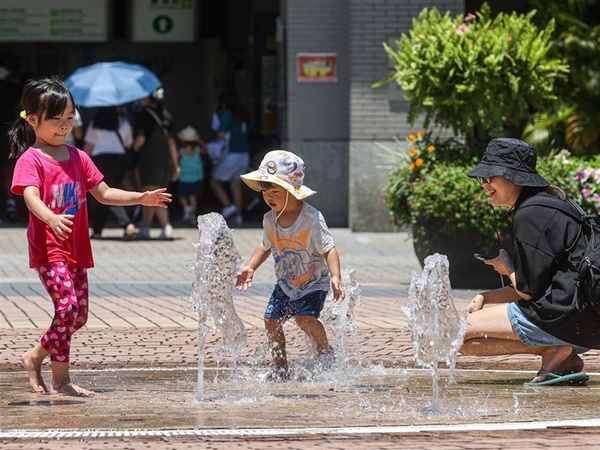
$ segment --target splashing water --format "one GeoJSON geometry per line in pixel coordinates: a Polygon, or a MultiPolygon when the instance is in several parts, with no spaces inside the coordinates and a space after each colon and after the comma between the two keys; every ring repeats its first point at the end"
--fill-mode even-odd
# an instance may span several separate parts
{"type": "Polygon", "coordinates": [[[420,277],[415,271],[411,280],[407,305],[402,308],[408,319],[411,330],[415,365],[431,369],[432,378],[432,402],[428,412],[439,412],[439,384],[438,365],[439,361],[445,361],[450,370],[449,384],[453,384],[453,378],[457,352],[462,344],[467,324],[466,320],[460,317],[454,305],[449,278],[449,264],[447,256],[436,253],[425,258],[423,271],[420,277]]]}
{"type": "Polygon", "coordinates": [[[347,367],[349,358],[348,351],[348,332],[354,328],[354,307],[361,303],[361,289],[356,279],[355,270],[352,266],[342,271],[341,278],[342,287],[345,293],[345,299],[333,302],[333,291],[329,290],[321,316],[321,319],[326,330],[331,331],[334,337],[333,341],[336,354],[336,362],[339,367],[347,367]]]}
{"type": "Polygon", "coordinates": [[[247,338],[245,326],[235,310],[233,299],[233,278],[240,269],[242,264],[241,257],[234,244],[232,232],[228,227],[223,217],[217,213],[210,213],[198,217],[199,240],[194,244],[197,250],[197,254],[194,266],[195,279],[189,302],[198,314],[199,334],[199,354],[197,400],[201,401],[204,397],[204,360],[206,335],[209,330],[222,332],[223,343],[217,352],[220,356],[230,354],[234,368],[236,366],[240,355],[246,344],[247,338]],[[212,326],[209,325],[209,315],[212,319],[212,326]]]}

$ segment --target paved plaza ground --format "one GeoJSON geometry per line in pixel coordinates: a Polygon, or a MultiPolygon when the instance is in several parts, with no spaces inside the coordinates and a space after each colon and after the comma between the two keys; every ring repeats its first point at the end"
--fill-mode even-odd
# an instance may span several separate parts
{"type": "MultiPolygon", "coordinates": [[[[79,383],[98,392],[95,397],[83,399],[31,394],[18,357],[35,344],[50,322],[52,310],[49,298],[32,270],[28,268],[24,227],[0,227],[0,385],[4,394],[0,403],[0,444],[1,448],[93,449],[98,448],[325,449],[444,448],[600,448],[597,438],[600,428],[600,351],[583,355],[590,381],[586,387],[546,387],[526,388],[522,385],[539,367],[539,358],[527,356],[477,358],[458,356],[454,384],[446,385],[450,375],[445,366],[440,372],[439,395],[435,398],[431,373],[414,368],[410,330],[403,311],[413,271],[421,272],[407,233],[353,233],[347,229],[332,229],[344,269],[353,268],[360,290],[360,301],[356,304],[351,328],[344,337],[344,360],[325,376],[274,385],[261,381],[270,359],[260,353],[264,340],[262,313],[274,282],[270,260],[257,273],[254,287],[247,293],[234,293],[235,307],[247,330],[247,342],[236,368],[216,352],[222,341],[221,333],[207,334],[202,384],[198,383],[199,332],[197,316],[188,302],[193,286],[198,230],[176,227],[174,241],[123,242],[117,229],[106,230],[106,239],[93,241],[96,267],[89,271],[91,306],[89,323],[73,337],[72,376],[79,383]]],[[[287,326],[290,363],[300,368],[308,359],[304,336],[291,324],[287,326]]],[[[260,240],[261,229],[248,227],[234,230],[235,244],[244,261],[260,240]]],[[[459,312],[476,291],[456,290],[452,293],[459,312]]],[[[44,376],[49,379],[49,366],[44,366],[44,376]]]]}

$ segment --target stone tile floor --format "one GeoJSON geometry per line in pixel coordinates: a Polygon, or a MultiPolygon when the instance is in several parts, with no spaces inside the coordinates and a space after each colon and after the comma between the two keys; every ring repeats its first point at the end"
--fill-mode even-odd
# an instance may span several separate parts
{"type": "MultiPolygon", "coordinates": [[[[270,385],[254,381],[268,367],[268,358],[257,358],[254,366],[247,363],[264,341],[261,315],[273,282],[270,263],[258,270],[255,285],[249,293],[233,295],[236,308],[248,331],[248,344],[240,357],[247,384],[228,387],[228,371],[221,362],[223,382],[213,382],[218,362],[214,353],[222,341],[218,333],[207,337],[205,356],[205,398],[197,402],[198,329],[196,316],[189,308],[197,230],[176,228],[176,241],[122,242],[118,230],[107,230],[108,239],[92,242],[97,266],[90,271],[92,314],[87,325],[75,335],[73,343],[73,378],[100,392],[90,400],[31,394],[18,357],[37,341],[50,320],[51,305],[28,264],[24,228],[1,228],[0,235],[0,382],[4,395],[0,405],[0,443],[3,448],[91,449],[96,448],[212,448],[216,449],[319,448],[327,449],[424,448],[442,444],[445,448],[600,448],[596,437],[600,429],[600,359],[597,350],[585,355],[586,369],[592,376],[587,387],[524,388],[522,384],[538,368],[539,360],[527,356],[482,358],[458,357],[456,386],[441,385],[445,408],[443,415],[425,415],[422,409],[432,401],[431,375],[413,369],[412,346],[406,317],[402,313],[412,273],[420,269],[406,233],[353,233],[343,228],[333,230],[344,268],[353,267],[361,287],[361,302],[354,308],[354,327],[347,337],[348,363],[319,381],[270,385]],[[223,399],[233,391],[241,397],[223,399]],[[240,392],[253,393],[247,399],[240,392]]],[[[294,326],[286,326],[290,359],[296,365],[306,360],[306,341],[294,326]]],[[[260,240],[260,230],[247,228],[234,231],[236,245],[244,260],[260,240]]],[[[475,292],[454,291],[454,299],[459,311],[475,292]]]]}

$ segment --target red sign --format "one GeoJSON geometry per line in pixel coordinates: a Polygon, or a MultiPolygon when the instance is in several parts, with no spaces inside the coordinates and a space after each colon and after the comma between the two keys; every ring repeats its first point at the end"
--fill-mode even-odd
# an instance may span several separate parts
{"type": "Polygon", "coordinates": [[[337,74],[337,53],[297,53],[297,83],[334,83],[338,81],[337,74]]]}

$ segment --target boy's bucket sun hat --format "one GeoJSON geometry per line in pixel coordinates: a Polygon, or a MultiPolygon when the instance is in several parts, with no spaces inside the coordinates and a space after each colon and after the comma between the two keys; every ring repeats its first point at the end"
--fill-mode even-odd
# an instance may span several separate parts
{"type": "Polygon", "coordinates": [[[198,141],[200,137],[197,131],[194,127],[188,125],[179,132],[177,136],[181,141],[188,142],[193,142],[198,141]]]}
{"type": "Polygon", "coordinates": [[[304,179],[305,165],[303,160],[293,153],[283,150],[275,150],[267,153],[264,157],[259,167],[256,171],[241,175],[242,180],[252,189],[259,192],[262,190],[260,182],[268,182],[277,184],[292,194],[296,198],[301,200],[317,193],[303,184],[304,179]]]}
{"type": "Polygon", "coordinates": [[[497,138],[490,141],[487,147],[480,163],[466,175],[471,178],[501,176],[513,184],[518,186],[535,187],[546,187],[551,184],[536,172],[536,167],[537,155],[533,146],[521,140],[513,138],[497,138]]]}

